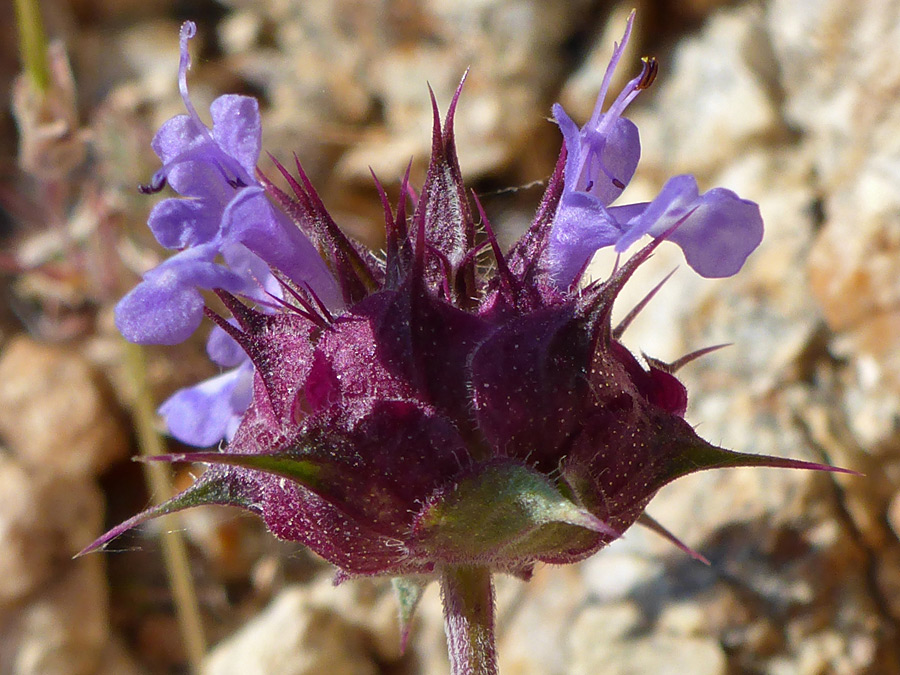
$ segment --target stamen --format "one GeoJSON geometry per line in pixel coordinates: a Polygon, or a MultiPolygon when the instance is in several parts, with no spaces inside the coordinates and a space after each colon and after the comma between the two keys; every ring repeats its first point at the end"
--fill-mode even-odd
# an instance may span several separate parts
{"type": "Polygon", "coordinates": [[[636,90],[639,91],[647,89],[652,85],[656,78],[659,70],[659,65],[657,59],[654,57],[642,57],[642,61],[644,65],[642,71],[640,78],[636,86],[636,90]]]}
{"type": "Polygon", "coordinates": [[[222,175],[227,184],[231,187],[236,190],[240,188],[247,187],[247,185],[240,176],[238,172],[234,170],[232,158],[222,153],[220,153],[229,164],[232,164],[232,173],[234,173],[234,178],[231,178],[222,161],[218,158],[213,159],[212,162],[222,175]]]}
{"type": "Polygon", "coordinates": [[[608,92],[612,79],[614,73],[629,41],[635,16],[635,11],[632,11],[628,19],[625,31],[621,41],[615,44],[613,53],[604,76],[593,114],[588,126],[593,127],[597,127],[600,123],[602,116],[602,108],[608,92]]]}
{"type": "Polygon", "coordinates": [[[187,80],[187,72],[191,67],[191,59],[188,47],[188,43],[196,34],[196,23],[187,21],[182,24],[180,31],[180,58],[178,82],[181,96],[190,117],[200,125],[205,127],[199,117],[188,95],[187,80]]]}
{"type": "Polygon", "coordinates": [[[616,178],[612,178],[612,182],[614,186],[620,189],[624,189],[626,187],[625,184],[616,178]]]}
{"type": "Polygon", "coordinates": [[[146,195],[158,193],[164,188],[167,182],[165,173],[160,171],[154,174],[149,184],[139,184],[137,189],[142,194],[146,195]]]}

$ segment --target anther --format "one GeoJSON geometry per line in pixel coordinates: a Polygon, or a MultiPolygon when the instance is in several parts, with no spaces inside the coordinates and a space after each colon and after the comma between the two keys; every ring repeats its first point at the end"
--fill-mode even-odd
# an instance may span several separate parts
{"type": "Polygon", "coordinates": [[[615,187],[619,189],[623,189],[627,186],[623,183],[619,180],[615,178],[612,178],[612,183],[615,187]]]}
{"type": "Polygon", "coordinates": [[[165,187],[167,181],[164,174],[156,173],[152,178],[150,184],[138,184],[138,190],[139,192],[146,195],[158,193],[165,187]]]}
{"type": "Polygon", "coordinates": [[[642,62],[644,64],[640,79],[636,86],[636,91],[644,90],[650,87],[656,79],[659,68],[659,64],[655,57],[642,57],[642,62]]]}
{"type": "Polygon", "coordinates": [[[237,189],[247,187],[245,183],[238,177],[233,178],[235,179],[226,178],[227,183],[234,189],[237,189]]]}

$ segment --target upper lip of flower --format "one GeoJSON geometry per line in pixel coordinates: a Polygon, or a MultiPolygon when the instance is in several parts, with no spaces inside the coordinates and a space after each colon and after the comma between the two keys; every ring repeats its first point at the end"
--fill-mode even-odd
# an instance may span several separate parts
{"type": "Polygon", "coordinates": [[[313,245],[271,204],[254,171],[261,147],[261,126],[257,101],[251,97],[231,95],[219,96],[210,107],[214,125],[210,130],[200,119],[190,99],[187,86],[187,72],[191,62],[187,44],[197,30],[191,21],[181,27],[180,40],[179,88],[187,113],[168,120],[155,135],[152,146],[164,164],[143,191],[159,191],[167,182],[183,197],[166,199],[155,206],[148,222],[161,245],[181,251],[144,277],[144,281],[120,302],[116,310],[117,325],[127,338],[138,343],[171,343],[185,340],[201,322],[203,305],[198,289],[226,288],[231,291],[259,297],[270,276],[268,266],[274,267],[298,285],[306,285],[325,303],[336,308],[342,304],[337,284],[313,245]],[[224,264],[215,262],[216,256],[222,256],[224,264]]]}

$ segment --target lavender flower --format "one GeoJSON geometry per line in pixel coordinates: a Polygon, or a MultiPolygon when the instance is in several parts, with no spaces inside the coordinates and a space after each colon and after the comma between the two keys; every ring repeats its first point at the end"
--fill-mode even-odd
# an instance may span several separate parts
{"type": "Polygon", "coordinates": [[[689,266],[705,277],[725,277],[737,273],[746,259],[762,240],[763,224],[757,205],[721,187],[699,196],[696,180],[687,174],[671,178],[652,202],[614,207],[609,206],[622,192],[634,174],[640,155],[640,142],[637,127],[629,120],[621,116],[629,104],[655,80],[659,65],[654,59],[644,59],[642,72],[629,82],[605,113],[602,108],[613,75],[629,39],[634,18],[632,12],[621,42],[617,44],[606,72],[592,117],[580,130],[558,103],[552,110],[563,134],[568,152],[563,193],[559,203],[550,246],[550,253],[557,283],[565,287],[574,283],[594,252],[600,248],[613,245],[621,253],[644,235],[663,236],[681,246],[689,266]]]}
{"type": "MultiPolygon", "coordinates": [[[[618,341],[624,326],[611,326],[612,303],[636,269],[666,237],[681,245],[691,266],[707,276],[734,274],[761,239],[762,227],[757,207],[720,188],[699,196],[692,177],[673,177],[650,204],[609,207],[634,172],[639,153],[637,129],[620,114],[656,73],[650,59],[606,113],[599,112],[579,131],[558,105],[554,110],[566,143],[532,226],[506,255],[501,252],[486,217],[474,200],[496,264],[489,272],[476,263],[478,229],[457,163],[453,126],[458,90],[442,125],[435,101],[431,164],[410,219],[403,197],[394,210],[381,190],[386,230],[385,257],[373,257],[342,235],[298,163],[296,176],[277,163],[290,192],[252,175],[260,141],[256,105],[239,97],[223,97],[214,104],[212,133],[198,121],[185,93],[186,42],[194,27],[182,28],[181,86],[190,114],[168,122],[154,144],[164,163],[152,186],[168,182],[189,200],[167,200],[155,209],[151,224],[161,243],[184,248],[143,280],[119,305],[120,326],[130,339],[178,340],[196,327],[200,288],[213,288],[234,318],[228,320],[206,310],[221,331],[210,340],[210,356],[239,370],[171,398],[162,408],[171,426],[200,442],[226,435],[249,393],[249,404],[225,450],[157,458],[207,463],[210,467],[188,490],[116,527],[85,549],[93,551],[146,519],[200,504],[232,504],[259,514],[276,537],[303,543],[341,570],[341,574],[394,576],[406,621],[425,582],[441,579],[454,672],[493,672],[493,641],[472,642],[472,625],[491,637],[490,573],[502,570],[527,580],[537,562],[571,563],[595,553],[638,521],[686,548],[643,511],[656,492],[669,481],[696,471],[737,465],[838,470],[806,462],[732,452],[709,444],[684,419],[688,394],[674,372],[706,349],[669,364],[650,359],[643,365],[618,341]],[[605,245],[623,250],[646,233],[656,237],[604,281],[573,288],[591,253],[605,245]],[[242,246],[267,265],[280,283],[282,310],[245,304],[265,299],[240,284],[263,276],[235,263],[242,246]],[[154,327],[134,326],[140,310],[153,316],[154,327]],[[212,262],[217,251],[227,265],[212,262]],[[238,344],[252,368],[234,350],[238,344]]],[[[631,28],[631,20],[607,72],[602,99],[631,28]]],[[[409,194],[407,173],[400,193],[409,194]]]]}
{"type": "MultiPolygon", "coordinates": [[[[251,97],[228,95],[217,98],[211,105],[212,129],[206,128],[190,101],[187,88],[188,42],[197,29],[190,21],[182,26],[179,88],[188,113],[169,120],[155,136],[152,146],[164,165],[141,190],[147,193],[160,191],[167,183],[185,198],[169,198],[155,205],[147,224],[161,245],[180,252],[144,275],[144,281],[123,298],[116,307],[116,325],[127,339],[142,344],[175,344],[188,338],[200,324],[205,303],[198,289],[220,288],[260,300],[281,290],[269,271],[272,266],[297,284],[309,286],[329,307],[341,307],[342,301],[332,275],[311,243],[270,203],[254,173],[261,146],[261,128],[257,101],[251,97]]],[[[234,370],[190,388],[180,390],[159,408],[172,435],[184,443],[204,447],[232,437],[249,402],[252,364],[229,338],[241,357],[219,358],[213,349],[209,353],[214,362],[234,370]]]]}
{"type": "Polygon", "coordinates": [[[217,98],[211,106],[212,130],[202,123],[188,96],[186,76],[191,63],[187,46],[197,28],[189,21],[181,29],[180,91],[188,114],[177,116],[164,124],[151,143],[164,165],[141,191],[148,193],[160,191],[167,183],[185,198],[165,199],[153,209],[148,224],[160,244],[180,252],[144,276],[144,281],[123,298],[116,308],[116,325],[127,339],[142,344],[175,344],[188,338],[201,323],[204,302],[198,289],[223,288],[235,293],[253,294],[260,284],[259,270],[273,265],[296,284],[307,284],[321,299],[333,306],[341,305],[334,280],[312,244],[271,205],[254,173],[261,146],[261,129],[257,100],[244,96],[228,95],[217,98]],[[265,262],[253,264],[250,251],[265,262]],[[220,255],[226,265],[215,262],[220,255]]]}

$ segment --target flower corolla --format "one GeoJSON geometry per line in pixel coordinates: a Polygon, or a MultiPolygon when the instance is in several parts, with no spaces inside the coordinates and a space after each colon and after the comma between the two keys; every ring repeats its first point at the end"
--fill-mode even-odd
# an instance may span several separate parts
{"type": "Polygon", "coordinates": [[[581,272],[598,249],[613,246],[620,253],[645,235],[664,237],[680,246],[689,265],[703,277],[728,277],[738,272],[746,259],[763,239],[763,222],[757,205],[724,188],[715,188],[701,195],[693,175],[679,175],[668,180],[656,198],[648,203],[611,206],[630,182],[638,165],[641,149],[638,130],[634,123],[622,116],[629,104],[656,79],[658,64],[654,58],[643,59],[642,72],[627,84],[607,110],[603,107],[613,76],[629,40],[634,17],[632,13],[621,42],[617,44],[605,74],[592,116],[580,130],[559,104],[553,106],[553,115],[563,134],[567,153],[564,189],[558,205],[550,247],[550,255],[557,283],[565,287],[577,282],[581,272]]]}

